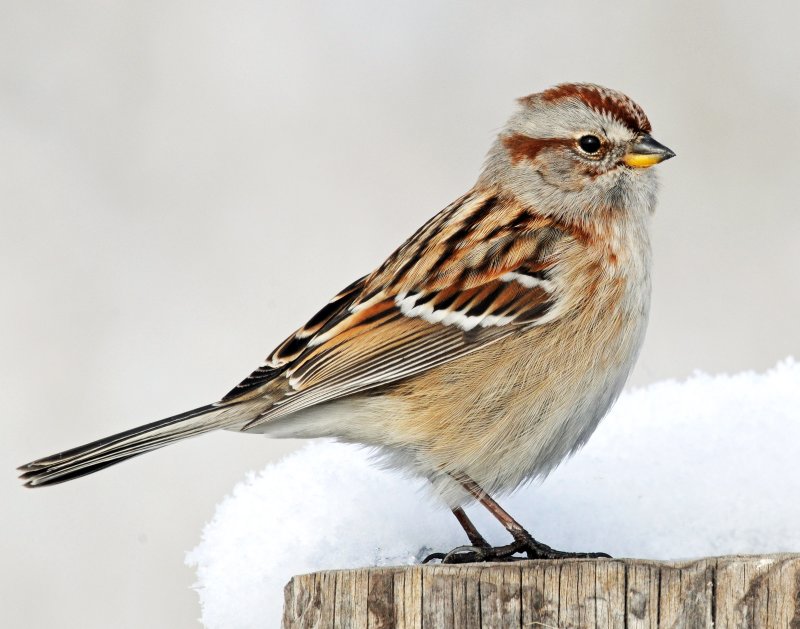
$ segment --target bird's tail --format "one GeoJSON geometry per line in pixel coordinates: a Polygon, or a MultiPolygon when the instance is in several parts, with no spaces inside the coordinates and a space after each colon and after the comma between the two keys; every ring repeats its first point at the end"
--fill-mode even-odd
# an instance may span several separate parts
{"type": "Polygon", "coordinates": [[[27,487],[39,487],[63,482],[87,475],[141,454],[160,448],[176,441],[217,429],[230,426],[231,422],[227,407],[212,404],[200,407],[171,417],[137,427],[81,446],[42,458],[19,467],[20,477],[27,487]]]}

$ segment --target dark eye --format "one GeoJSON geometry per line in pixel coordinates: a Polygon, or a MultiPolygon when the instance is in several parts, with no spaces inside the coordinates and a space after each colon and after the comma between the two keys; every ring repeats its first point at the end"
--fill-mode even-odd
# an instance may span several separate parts
{"type": "Polygon", "coordinates": [[[581,149],[585,152],[591,154],[596,153],[601,147],[601,140],[597,136],[591,135],[585,135],[580,138],[578,142],[581,149]]]}

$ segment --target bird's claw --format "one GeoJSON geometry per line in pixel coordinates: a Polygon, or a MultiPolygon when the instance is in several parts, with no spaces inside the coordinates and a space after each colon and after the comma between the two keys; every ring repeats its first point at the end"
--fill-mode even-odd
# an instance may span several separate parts
{"type": "Polygon", "coordinates": [[[446,553],[438,552],[432,553],[427,555],[423,560],[422,558],[421,564],[426,564],[434,560],[442,560],[446,557],[446,553]]]}
{"type": "Polygon", "coordinates": [[[424,564],[438,559],[443,564],[473,563],[478,562],[489,561],[488,553],[494,549],[488,546],[478,546],[467,545],[457,547],[446,553],[431,553],[421,562],[424,564]]]}

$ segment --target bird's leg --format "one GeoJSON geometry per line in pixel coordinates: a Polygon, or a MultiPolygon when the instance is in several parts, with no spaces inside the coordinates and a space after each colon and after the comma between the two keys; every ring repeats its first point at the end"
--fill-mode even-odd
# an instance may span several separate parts
{"type": "Polygon", "coordinates": [[[471,544],[477,547],[490,547],[490,545],[480,533],[461,507],[454,507],[452,512],[464,530],[471,544]]]}
{"type": "Polygon", "coordinates": [[[494,547],[475,544],[471,547],[459,547],[443,556],[439,553],[427,559],[440,558],[443,563],[462,563],[480,561],[508,561],[516,559],[514,555],[518,553],[525,553],[529,559],[590,558],[611,557],[604,553],[579,553],[558,551],[534,539],[527,530],[506,511],[474,481],[464,474],[450,474],[458,482],[497,519],[512,536],[514,541],[509,545],[494,547]]]}
{"type": "Polygon", "coordinates": [[[503,557],[511,549],[511,554],[522,552],[526,553],[529,559],[585,558],[611,557],[605,553],[581,553],[558,551],[534,539],[527,530],[506,511],[474,481],[463,473],[452,476],[500,522],[513,537],[514,542],[508,546],[494,548],[503,557]]]}
{"type": "MultiPolygon", "coordinates": [[[[450,509],[464,530],[472,546],[464,546],[459,548],[471,551],[476,548],[484,548],[489,549],[491,546],[480,533],[461,507],[457,507],[450,509]]],[[[443,560],[454,551],[450,553],[430,553],[423,561],[424,564],[435,559],[443,560]]]]}

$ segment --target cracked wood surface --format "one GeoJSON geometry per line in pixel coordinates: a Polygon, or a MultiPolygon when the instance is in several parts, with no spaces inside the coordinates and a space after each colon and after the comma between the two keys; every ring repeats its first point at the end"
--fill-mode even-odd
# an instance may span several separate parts
{"type": "Polygon", "coordinates": [[[800,554],[721,557],[679,562],[619,559],[539,561],[453,566],[403,566],[320,572],[293,577],[285,588],[284,629],[306,628],[399,629],[481,629],[510,627],[540,629],[652,629],[739,628],[800,629],[800,554]]]}

